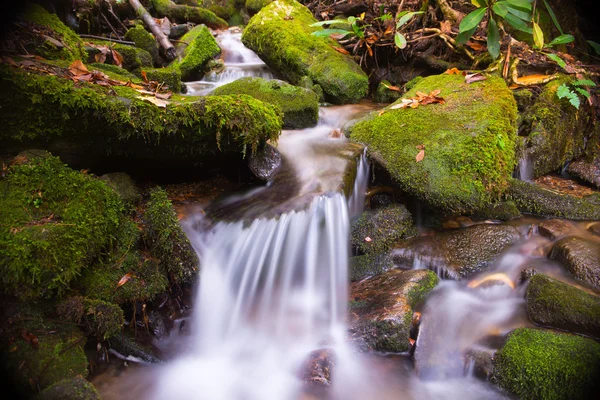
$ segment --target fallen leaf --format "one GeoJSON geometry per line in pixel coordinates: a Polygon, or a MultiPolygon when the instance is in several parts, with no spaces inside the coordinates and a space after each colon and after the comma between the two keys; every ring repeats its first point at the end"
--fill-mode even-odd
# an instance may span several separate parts
{"type": "Polygon", "coordinates": [[[423,144],[419,145],[418,146],[417,144],[416,149],[420,150],[424,150],[425,149],[425,145],[423,144]]]}
{"type": "Polygon", "coordinates": [[[413,324],[417,324],[420,321],[421,317],[422,314],[419,312],[414,312],[413,315],[412,322],[413,324]]]}
{"type": "Polygon", "coordinates": [[[382,85],[388,89],[394,91],[401,92],[402,90],[402,89],[396,86],[390,85],[385,84],[387,83],[381,82],[382,85]]]}
{"type": "Polygon", "coordinates": [[[120,53],[113,49],[111,49],[112,56],[114,64],[120,67],[122,67],[123,60],[123,56],[120,53]]]}
{"type": "Polygon", "coordinates": [[[332,47],[337,51],[343,54],[350,55],[351,53],[345,49],[340,47],[334,47],[336,46],[332,47]]]}
{"type": "Polygon", "coordinates": [[[170,92],[162,93],[155,93],[155,97],[156,97],[160,99],[166,100],[172,97],[172,92],[168,91],[170,92]]]}
{"type": "Polygon", "coordinates": [[[364,238],[364,241],[367,242],[372,242],[372,239],[371,238],[367,236],[367,237],[364,238]]]}
{"type": "Polygon", "coordinates": [[[169,102],[155,97],[151,97],[137,96],[138,99],[152,103],[161,108],[166,108],[166,107],[169,103],[169,102]]]}
{"type": "Polygon", "coordinates": [[[98,52],[94,57],[96,63],[104,63],[106,60],[106,54],[101,52],[98,52]]]}
{"type": "Polygon", "coordinates": [[[378,116],[380,116],[384,114],[386,110],[384,109],[383,109],[379,111],[378,116]]]}
{"type": "Polygon", "coordinates": [[[340,138],[342,136],[341,131],[342,130],[336,129],[335,129],[331,132],[330,137],[335,138],[340,138]]]}
{"type": "Polygon", "coordinates": [[[465,75],[465,82],[469,84],[479,81],[482,81],[487,79],[488,78],[480,73],[471,73],[473,74],[469,74],[465,75]]]}
{"type": "Polygon", "coordinates": [[[558,75],[531,74],[526,76],[519,77],[515,80],[514,78],[514,83],[520,86],[529,86],[541,84],[546,83],[558,77],[558,75]]]}
{"type": "Polygon", "coordinates": [[[423,149],[421,150],[420,150],[418,154],[416,156],[416,162],[419,162],[423,160],[425,154],[425,150],[423,149]]]}
{"type": "Polygon", "coordinates": [[[129,281],[132,277],[132,273],[127,273],[120,279],[117,285],[117,288],[123,285],[129,281]]]}
{"type": "Polygon", "coordinates": [[[469,40],[466,44],[467,46],[476,51],[482,51],[487,49],[487,47],[481,43],[469,40]]]}
{"type": "Polygon", "coordinates": [[[81,60],[76,60],[69,66],[69,71],[75,76],[85,75],[90,73],[86,66],[83,64],[81,60]]]}
{"type": "Polygon", "coordinates": [[[143,80],[143,81],[147,83],[148,81],[147,75],[146,71],[143,71],[142,69],[141,73],[143,80]]]}
{"type": "Polygon", "coordinates": [[[498,281],[504,283],[513,289],[515,289],[515,284],[506,274],[502,273],[495,273],[480,279],[473,280],[466,285],[470,288],[475,288],[484,283],[490,281],[498,281]]]}
{"type": "Polygon", "coordinates": [[[445,71],[444,74],[453,75],[462,75],[462,72],[460,71],[456,68],[452,68],[445,71]]]}
{"type": "Polygon", "coordinates": [[[415,342],[415,340],[411,338],[408,339],[409,341],[410,346],[414,346],[415,342]]]}
{"type": "Polygon", "coordinates": [[[452,24],[450,21],[444,20],[440,23],[440,29],[442,32],[443,33],[447,34],[452,33],[452,24]]]}

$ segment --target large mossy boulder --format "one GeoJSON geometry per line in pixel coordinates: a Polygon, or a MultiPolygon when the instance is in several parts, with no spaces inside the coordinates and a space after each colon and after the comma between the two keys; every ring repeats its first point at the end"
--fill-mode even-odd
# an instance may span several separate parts
{"type": "Polygon", "coordinates": [[[160,162],[178,165],[204,165],[208,163],[230,163],[233,158],[241,161],[244,154],[252,152],[269,140],[277,140],[282,125],[280,112],[277,108],[245,95],[198,97],[173,96],[167,103],[155,98],[144,99],[134,88],[123,86],[107,87],[85,83],[77,83],[56,77],[29,73],[0,64],[0,105],[2,112],[0,119],[3,129],[0,135],[0,146],[27,147],[27,143],[34,142],[49,146],[56,141],[69,142],[74,149],[85,155],[85,161],[92,163],[95,157],[102,161],[108,155],[115,157],[125,157],[155,166],[160,162]]]}
{"type": "Polygon", "coordinates": [[[592,240],[588,238],[582,238],[575,236],[571,236],[562,239],[556,243],[551,252],[549,257],[563,264],[570,273],[578,280],[597,289],[600,289],[600,243],[596,240],[592,240]]]}
{"type": "Polygon", "coordinates": [[[93,385],[85,379],[79,376],[74,378],[61,380],[45,389],[36,396],[34,400],[101,400],[101,397],[93,385]]]}
{"type": "Polygon", "coordinates": [[[600,388],[600,344],[590,339],[572,335],[527,328],[520,328],[510,333],[504,346],[497,353],[494,361],[495,369],[493,378],[502,387],[523,400],[544,399],[552,400],[565,399],[590,399],[596,397],[600,388]]]}
{"type": "Polygon", "coordinates": [[[229,26],[226,21],[219,17],[213,12],[204,8],[198,7],[198,2],[193,6],[182,4],[176,4],[170,0],[150,0],[150,3],[158,17],[168,17],[170,21],[182,23],[190,22],[196,24],[204,24],[212,29],[225,29],[229,26]]]}
{"type": "Polygon", "coordinates": [[[500,198],[507,188],[515,164],[516,126],[517,109],[514,97],[501,78],[491,77],[484,81],[467,84],[462,76],[450,75],[424,77],[403,98],[413,98],[417,92],[429,93],[437,89],[446,103],[422,105],[417,108],[404,108],[394,109],[398,102],[380,112],[374,112],[349,128],[350,139],[366,144],[372,156],[386,168],[402,189],[436,207],[460,213],[476,213],[500,198]],[[425,154],[422,159],[416,158],[422,150],[425,154]]]}
{"type": "Polygon", "coordinates": [[[351,322],[350,330],[353,336],[361,340],[366,348],[380,351],[399,352],[407,351],[410,347],[409,339],[413,316],[414,308],[438,283],[438,278],[433,272],[425,270],[415,270],[405,271],[394,269],[380,275],[351,284],[351,300],[350,304],[351,322]]]}
{"type": "Polygon", "coordinates": [[[368,78],[357,63],[350,57],[335,51],[336,42],[331,39],[314,36],[310,34],[323,28],[309,26],[317,21],[306,7],[293,0],[278,0],[265,7],[250,20],[243,34],[242,40],[245,45],[253,50],[273,69],[281,76],[293,84],[298,84],[304,76],[308,76],[323,89],[327,100],[336,104],[355,103],[367,95],[368,78]]]}
{"type": "Polygon", "coordinates": [[[491,266],[496,258],[510,245],[516,243],[521,237],[519,229],[509,225],[481,224],[461,229],[444,232],[430,236],[420,236],[400,242],[392,251],[392,256],[395,264],[410,267],[416,264],[423,268],[428,268],[437,272],[441,275],[455,279],[466,278],[491,266]]]}
{"type": "Polygon", "coordinates": [[[68,168],[55,156],[28,160],[19,159],[24,164],[11,167],[5,177],[0,180],[2,191],[0,195],[0,263],[3,273],[0,279],[4,291],[22,298],[48,297],[62,294],[69,288],[69,284],[102,252],[110,247],[120,228],[124,206],[118,195],[103,182],[68,168]]]}
{"type": "Polygon", "coordinates": [[[221,50],[213,36],[206,26],[200,25],[195,27],[185,34],[181,39],[182,43],[177,46],[178,58],[168,67],[172,69],[177,69],[180,73],[182,80],[192,80],[198,78],[207,62],[219,54],[221,50]]]}
{"type": "Polygon", "coordinates": [[[272,104],[280,108],[283,113],[283,120],[284,128],[295,129],[300,129],[310,127],[316,125],[318,120],[319,105],[317,95],[311,90],[296,86],[291,85],[283,81],[277,80],[267,80],[260,78],[247,77],[219,87],[212,92],[213,95],[246,94],[251,96],[266,103],[272,104]]]}
{"type": "Polygon", "coordinates": [[[509,186],[508,195],[516,204],[520,211],[541,216],[550,217],[557,217],[578,220],[596,220],[600,219],[600,202],[597,196],[589,196],[581,198],[554,192],[541,187],[533,183],[517,180],[511,180],[509,186]]]}
{"type": "Polygon", "coordinates": [[[117,305],[99,300],[90,299],[80,296],[73,296],[60,303],[57,308],[57,312],[60,317],[78,324],[86,329],[94,338],[100,341],[105,340],[119,333],[124,322],[124,317],[122,309],[117,305]]]}
{"type": "Polygon", "coordinates": [[[527,288],[526,296],[527,302],[527,311],[530,319],[537,324],[600,338],[600,297],[586,292],[575,287],[541,274],[536,274],[531,279],[527,288]]]}

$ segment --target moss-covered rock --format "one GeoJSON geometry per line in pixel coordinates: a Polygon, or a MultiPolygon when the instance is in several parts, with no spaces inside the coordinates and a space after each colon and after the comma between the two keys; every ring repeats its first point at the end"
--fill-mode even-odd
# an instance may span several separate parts
{"type": "Polygon", "coordinates": [[[576,279],[600,290],[600,243],[589,239],[573,236],[562,239],[556,243],[551,252],[549,257],[562,263],[576,279]]]}
{"type": "Polygon", "coordinates": [[[221,52],[221,50],[213,36],[206,26],[202,25],[193,28],[181,38],[182,44],[177,46],[178,58],[168,67],[179,70],[182,80],[188,80],[198,78],[202,70],[206,63],[221,52]]]}
{"type": "Polygon", "coordinates": [[[107,46],[118,52],[123,57],[122,68],[111,64],[95,64],[95,55],[100,51],[93,46],[86,46],[89,55],[88,58],[88,62],[100,68],[104,68],[111,72],[123,75],[124,76],[129,76],[124,69],[132,73],[138,74],[143,69],[153,67],[153,62],[152,55],[146,50],[134,46],[121,44],[108,41],[98,40],[95,39],[90,41],[92,45],[103,46],[107,46]]]}
{"type": "Polygon", "coordinates": [[[395,267],[393,260],[390,254],[386,253],[385,254],[373,255],[366,254],[358,256],[351,257],[349,261],[349,278],[351,282],[359,281],[363,279],[383,273],[395,267]]]}
{"type": "Polygon", "coordinates": [[[57,311],[60,317],[85,326],[86,330],[99,340],[105,340],[113,336],[119,332],[124,322],[124,317],[123,312],[120,307],[114,304],[98,300],[89,299],[81,296],[75,296],[67,299],[58,306],[57,311]]]}
{"type": "Polygon", "coordinates": [[[27,21],[43,27],[43,29],[49,31],[44,34],[54,40],[46,39],[39,43],[42,36],[35,37],[31,50],[36,54],[48,59],[57,59],[69,61],[78,60],[87,60],[87,54],[84,48],[83,43],[77,34],[61,22],[57,15],[50,13],[38,4],[31,4],[27,6],[22,18],[27,21]]]}
{"type": "Polygon", "coordinates": [[[516,129],[516,106],[513,96],[502,79],[493,77],[481,82],[466,84],[462,76],[441,75],[427,77],[420,81],[403,97],[412,98],[417,91],[428,93],[434,90],[441,90],[439,95],[445,99],[445,104],[431,104],[416,108],[384,109],[384,113],[374,112],[350,128],[350,139],[365,143],[374,157],[387,169],[403,190],[436,206],[459,213],[474,213],[500,198],[507,188],[515,163],[516,129]],[[425,157],[420,161],[416,161],[416,157],[423,148],[425,157]]]}
{"type": "Polygon", "coordinates": [[[511,180],[508,192],[508,194],[517,205],[520,211],[537,215],[549,217],[558,217],[577,220],[596,220],[600,219],[600,205],[590,197],[577,198],[569,195],[556,193],[532,183],[516,180],[511,180]]]}
{"type": "Polygon", "coordinates": [[[332,39],[313,36],[311,33],[322,28],[308,26],[317,21],[306,7],[293,0],[278,0],[265,7],[250,20],[242,36],[243,43],[254,51],[271,67],[292,84],[297,84],[303,76],[307,75],[322,88],[328,101],[339,104],[355,103],[367,95],[368,79],[366,75],[351,57],[341,54],[331,47],[336,45],[332,39]]]}
{"type": "Polygon", "coordinates": [[[432,236],[420,236],[398,243],[392,254],[395,264],[411,267],[418,262],[423,267],[437,271],[442,275],[456,279],[468,277],[489,267],[501,252],[508,246],[518,241],[521,237],[518,228],[507,225],[500,225],[480,224],[461,229],[443,232],[432,236]]]}
{"type": "Polygon", "coordinates": [[[550,400],[563,399],[577,399],[594,398],[600,388],[600,344],[586,338],[565,334],[554,333],[537,329],[519,328],[512,332],[503,348],[496,353],[494,378],[500,386],[513,393],[520,399],[546,399],[550,400]]]}
{"type": "Polygon", "coordinates": [[[76,378],[62,380],[52,385],[45,389],[36,396],[34,400],[101,400],[101,397],[93,385],[85,379],[81,377],[74,377],[76,378]]]}
{"type": "Polygon", "coordinates": [[[490,204],[479,210],[472,215],[480,219],[494,219],[499,220],[506,221],[520,217],[521,213],[518,208],[515,202],[511,200],[501,201],[490,204]]]}
{"type": "Polygon", "coordinates": [[[27,143],[32,142],[49,144],[59,139],[70,142],[78,146],[88,157],[123,156],[149,162],[170,162],[178,164],[231,163],[231,157],[241,160],[243,154],[252,152],[268,140],[277,140],[282,125],[280,111],[247,95],[213,96],[203,98],[174,96],[163,108],[143,100],[138,92],[131,88],[123,86],[104,87],[100,85],[78,84],[53,76],[42,76],[26,73],[8,66],[0,65],[0,105],[3,111],[0,118],[3,129],[0,133],[0,145],[10,144],[27,148],[27,143]]]}
{"type": "Polygon", "coordinates": [[[180,225],[172,205],[163,189],[157,188],[150,192],[150,196],[144,217],[146,228],[144,232],[146,241],[153,256],[159,260],[161,265],[170,275],[175,282],[190,282],[197,277],[198,259],[196,254],[180,225]]]}
{"type": "Polygon", "coordinates": [[[310,127],[316,125],[318,118],[318,96],[311,90],[289,84],[279,80],[267,80],[260,78],[255,78],[247,77],[219,87],[212,92],[213,95],[244,94],[250,95],[264,102],[275,105],[282,110],[284,127],[292,129],[300,129],[310,127]]]}
{"type": "Polygon", "coordinates": [[[410,212],[402,205],[395,204],[379,209],[370,211],[366,211],[352,224],[351,233],[351,245],[357,248],[361,253],[374,255],[384,253],[390,249],[398,240],[415,236],[417,232],[414,226],[410,212]]]}
{"type": "Polygon", "coordinates": [[[245,2],[245,6],[251,16],[257,13],[263,8],[269,4],[273,2],[273,0],[246,0],[245,2]]]}
{"type": "Polygon", "coordinates": [[[409,337],[413,314],[413,308],[438,284],[438,278],[433,272],[425,270],[416,270],[404,271],[395,269],[374,277],[355,283],[351,284],[351,298],[353,302],[351,306],[351,331],[354,336],[362,339],[367,348],[381,351],[400,352],[406,351],[410,348],[409,337]]]}
{"type": "Polygon", "coordinates": [[[134,42],[136,47],[143,50],[150,54],[154,62],[158,61],[159,57],[159,46],[154,36],[144,28],[144,26],[140,24],[135,26],[127,31],[124,37],[126,40],[134,42]]]}
{"type": "Polygon", "coordinates": [[[566,99],[559,99],[556,93],[558,86],[573,79],[566,76],[546,84],[532,106],[526,109],[521,116],[520,134],[527,132],[528,136],[526,146],[526,151],[533,163],[533,178],[538,177],[553,171],[560,170],[567,162],[576,158],[584,153],[586,138],[591,132],[590,126],[593,126],[592,114],[585,106],[578,109],[569,104],[566,99]]]}
{"type": "Polygon", "coordinates": [[[530,319],[537,324],[553,327],[573,332],[600,338],[600,297],[585,292],[575,287],[541,274],[536,274],[531,279],[527,288],[526,296],[527,300],[527,311],[530,319]]]}
{"type": "Polygon", "coordinates": [[[196,24],[204,24],[213,29],[224,29],[228,27],[227,22],[210,11],[201,7],[185,5],[176,5],[170,0],[150,0],[150,3],[159,17],[168,17],[171,21],[183,23],[188,22],[196,24]]]}
{"type": "Polygon", "coordinates": [[[166,89],[167,88],[174,93],[178,93],[182,91],[181,75],[178,69],[168,67],[170,68],[148,68],[144,69],[147,79],[152,81],[156,81],[166,89]]]}
{"type": "Polygon", "coordinates": [[[392,103],[399,99],[401,95],[398,91],[394,91],[388,88],[391,84],[387,81],[383,81],[378,84],[375,94],[374,92],[374,101],[378,103],[392,103]]]}
{"type": "Polygon", "coordinates": [[[141,193],[130,176],[123,172],[113,172],[115,173],[110,173],[100,176],[100,179],[106,182],[119,196],[125,205],[129,206],[132,209],[138,204],[141,198],[141,193]]]}
{"type": "Polygon", "coordinates": [[[134,332],[126,331],[121,335],[115,336],[108,340],[109,346],[120,354],[126,357],[133,357],[145,363],[152,364],[156,364],[161,362],[160,354],[156,350],[151,344],[145,343],[141,340],[137,340],[133,333],[134,332]]]}
{"type": "Polygon", "coordinates": [[[94,70],[99,71],[107,75],[114,77],[119,76],[123,82],[127,82],[129,80],[135,80],[139,77],[123,68],[119,67],[116,65],[100,63],[92,63],[87,66],[93,71],[94,70]]]}
{"type": "Polygon", "coordinates": [[[3,188],[0,198],[0,236],[0,262],[3,272],[0,281],[5,292],[24,298],[62,295],[68,288],[70,282],[111,244],[120,226],[123,204],[119,198],[105,183],[67,167],[56,157],[34,159],[24,164],[11,167],[6,175],[0,182],[3,188]]]}
{"type": "Polygon", "coordinates": [[[584,160],[580,160],[570,163],[566,171],[582,180],[587,182],[591,184],[596,188],[600,189],[600,154],[595,160],[589,161],[584,160]]]}

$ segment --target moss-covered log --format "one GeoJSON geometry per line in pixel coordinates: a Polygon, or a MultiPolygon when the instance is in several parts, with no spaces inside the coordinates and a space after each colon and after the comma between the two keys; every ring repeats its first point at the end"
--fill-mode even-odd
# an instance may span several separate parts
{"type": "Polygon", "coordinates": [[[189,22],[197,24],[204,24],[213,29],[224,29],[228,27],[228,23],[211,11],[200,7],[174,4],[171,0],[150,0],[155,12],[156,16],[161,17],[167,17],[172,21],[184,23],[189,22]]]}

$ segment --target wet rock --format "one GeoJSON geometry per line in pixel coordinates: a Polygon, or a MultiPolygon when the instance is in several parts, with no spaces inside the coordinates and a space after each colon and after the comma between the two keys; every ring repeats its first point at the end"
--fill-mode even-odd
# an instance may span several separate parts
{"type": "Polygon", "coordinates": [[[141,193],[130,176],[123,172],[117,172],[101,175],[100,179],[106,182],[119,196],[123,202],[133,208],[138,204],[141,198],[141,193]]]}
{"type": "Polygon", "coordinates": [[[591,184],[597,188],[600,188],[600,156],[596,162],[587,162],[583,160],[573,161],[575,162],[570,163],[567,169],[567,172],[591,184]]]}
{"type": "Polygon", "coordinates": [[[421,236],[399,243],[392,253],[395,264],[412,266],[416,263],[420,263],[420,267],[431,269],[455,279],[465,278],[490,266],[500,253],[508,246],[518,241],[521,237],[520,231],[515,227],[506,225],[480,224],[466,228],[445,232],[431,236],[421,236]]]}
{"type": "Polygon", "coordinates": [[[151,331],[154,336],[159,340],[167,336],[169,332],[168,325],[172,325],[172,322],[168,324],[167,323],[168,320],[166,316],[163,316],[160,312],[156,310],[152,310],[148,315],[148,324],[151,331]]]}
{"type": "Polygon", "coordinates": [[[588,230],[597,235],[600,235],[600,222],[596,222],[598,223],[595,223],[590,226],[589,226],[588,230]]]}
{"type": "Polygon", "coordinates": [[[263,148],[250,156],[248,166],[252,173],[258,178],[264,181],[268,181],[273,178],[277,169],[281,166],[282,160],[281,155],[277,149],[267,143],[263,148]]]}
{"type": "Polygon", "coordinates": [[[493,362],[495,351],[488,349],[471,349],[466,355],[467,362],[472,363],[473,372],[474,376],[484,380],[489,380],[493,373],[494,369],[493,362]]]}
{"type": "Polygon", "coordinates": [[[45,389],[36,396],[34,400],[101,400],[100,395],[92,384],[82,377],[79,376],[74,378],[62,380],[52,385],[45,389]]]}
{"type": "Polygon", "coordinates": [[[317,94],[313,90],[291,85],[283,81],[277,80],[267,80],[260,78],[246,77],[219,87],[212,92],[213,95],[247,94],[259,100],[279,107],[283,113],[283,120],[284,128],[293,129],[300,129],[315,126],[318,120],[318,111],[319,107],[317,94]]]}
{"type": "Polygon", "coordinates": [[[597,289],[600,289],[600,243],[582,238],[576,237],[568,237],[559,241],[552,250],[549,257],[562,263],[576,279],[592,286],[597,289]]]}
{"type": "Polygon", "coordinates": [[[401,93],[397,91],[392,90],[387,87],[392,86],[388,81],[382,81],[378,86],[376,91],[374,95],[374,101],[378,103],[392,103],[397,100],[401,97],[401,93]]]}
{"type": "Polygon", "coordinates": [[[414,306],[424,299],[427,294],[433,289],[438,282],[438,278],[431,271],[423,270],[412,270],[406,271],[395,269],[382,274],[351,285],[351,326],[350,331],[352,336],[362,341],[364,348],[374,350],[392,352],[401,352],[408,351],[410,347],[409,339],[414,306]]]}
{"type": "Polygon", "coordinates": [[[128,332],[124,332],[123,334],[112,337],[108,341],[110,348],[118,353],[119,356],[134,362],[152,364],[161,363],[162,361],[153,346],[144,343],[142,333],[138,331],[138,335],[136,338],[128,332]]]}
{"type": "Polygon", "coordinates": [[[600,345],[593,340],[573,335],[551,332],[537,329],[525,328],[520,328],[510,333],[505,344],[496,354],[494,362],[494,380],[502,387],[515,395],[520,399],[578,399],[595,398],[600,388],[600,345]]]}
{"type": "Polygon", "coordinates": [[[509,188],[509,195],[515,202],[520,210],[525,213],[529,213],[542,216],[566,218],[577,220],[595,220],[600,219],[600,207],[591,196],[579,198],[563,194],[559,194],[545,189],[535,184],[517,180],[511,180],[509,188]]]}
{"type": "Polygon", "coordinates": [[[549,219],[541,222],[538,227],[538,230],[541,236],[545,237],[551,240],[555,240],[561,237],[573,234],[577,229],[575,225],[571,222],[566,220],[560,219],[549,219]]]}
{"type": "Polygon", "coordinates": [[[331,349],[321,349],[313,352],[309,355],[307,360],[302,369],[302,380],[307,383],[328,386],[331,384],[331,377],[332,369],[335,363],[335,356],[331,349]]]}
{"type": "Polygon", "coordinates": [[[478,218],[483,219],[493,219],[497,220],[506,221],[520,217],[521,213],[518,208],[514,201],[501,201],[488,205],[481,209],[476,211],[473,215],[478,218]]]}
{"type": "Polygon", "coordinates": [[[537,274],[530,279],[526,294],[527,304],[527,311],[530,319],[537,324],[600,338],[600,296],[589,294],[575,287],[551,278],[542,274],[537,274]]]}
{"type": "Polygon", "coordinates": [[[359,281],[363,279],[383,273],[395,267],[391,256],[388,252],[383,254],[375,255],[366,254],[359,256],[351,257],[349,261],[349,277],[351,282],[359,281]]]}
{"type": "Polygon", "coordinates": [[[408,98],[416,96],[416,92],[430,93],[435,90],[441,90],[440,94],[445,100],[445,104],[430,104],[423,107],[394,109],[398,102],[382,111],[372,113],[349,128],[350,138],[366,144],[373,158],[386,169],[404,191],[436,207],[459,214],[473,214],[500,199],[508,184],[515,161],[517,107],[512,94],[502,79],[489,79],[469,85],[464,82],[464,77],[447,75],[428,76],[420,81],[403,97],[408,98]],[[417,154],[424,153],[423,159],[417,162],[417,154]]]}
{"type": "Polygon", "coordinates": [[[415,236],[417,232],[412,220],[412,216],[404,205],[395,204],[380,209],[365,211],[353,224],[351,230],[351,245],[356,248],[362,253],[372,255],[386,253],[399,239],[415,236]]]}
{"type": "Polygon", "coordinates": [[[258,54],[266,63],[286,80],[293,84],[299,83],[303,76],[308,76],[323,89],[327,101],[338,104],[355,103],[367,95],[368,78],[357,63],[350,57],[336,51],[333,47],[336,43],[331,39],[310,35],[316,28],[309,26],[317,21],[306,7],[293,0],[278,0],[261,9],[249,22],[244,31],[242,38],[243,43],[258,54]]]}
{"type": "Polygon", "coordinates": [[[114,304],[98,300],[90,299],[80,296],[73,296],[60,303],[57,309],[58,315],[62,318],[84,326],[89,333],[99,341],[105,340],[119,333],[124,322],[123,312],[120,307],[114,304]]]}

